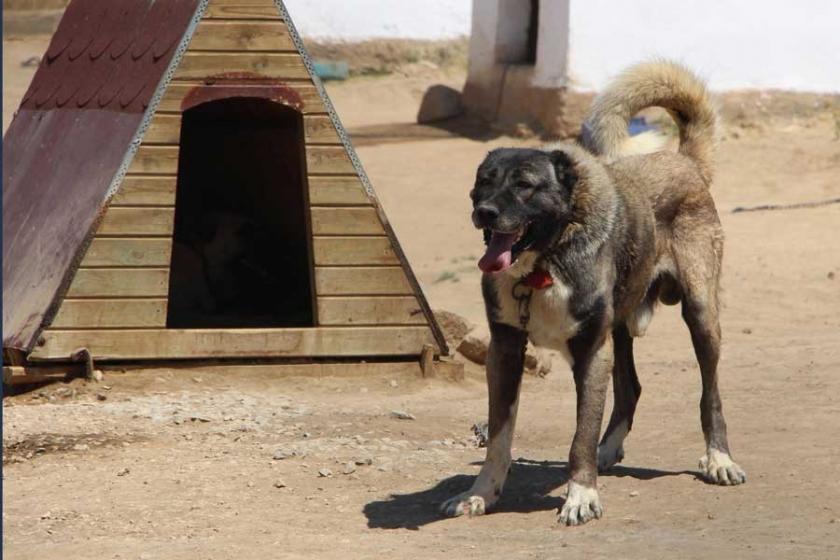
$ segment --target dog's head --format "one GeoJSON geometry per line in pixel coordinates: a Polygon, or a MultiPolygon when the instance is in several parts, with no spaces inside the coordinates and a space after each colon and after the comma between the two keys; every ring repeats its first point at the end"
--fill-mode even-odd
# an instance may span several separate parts
{"type": "Polygon", "coordinates": [[[479,266],[483,272],[500,272],[509,268],[523,251],[530,250],[541,252],[550,246],[557,233],[565,227],[571,215],[572,192],[579,177],[571,159],[565,152],[558,150],[548,152],[534,149],[497,149],[490,152],[478,169],[474,188],[470,193],[473,203],[472,219],[475,226],[483,230],[487,249],[485,255],[479,260],[479,266]]]}

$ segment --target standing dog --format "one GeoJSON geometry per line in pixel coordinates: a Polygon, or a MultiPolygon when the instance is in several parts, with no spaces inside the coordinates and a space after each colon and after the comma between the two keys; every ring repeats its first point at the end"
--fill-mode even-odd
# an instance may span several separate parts
{"type": "Polygon", "coordinates": [[[596,487],[597,473],[623,460],[623,441],[630,430],[641,389],[633,361],[633,338],[643,335],[657,303],[682,304],[682,315],[689,329],[702,376],[701,421],[707,447],[699,467],[708,482],[727,485],[743,484],[747,477],[730,455],[716,376],[721,342],[718,293],[724,236],[709,188],[712,181],[716,115],[704,85],[690,72],[676,63],[660,61],[635,65],[613,82],[596,100],[584,125],[583,145],[561,144],[544,149],[496,149],[480,165],[472,192],[474,225],[484,231],[487,250],[478,265],[484,273],[482,287],[491,334],[487,371],[489,394],[489,443],[485,462],[471,490],[447,500],[441,507],[447,515],[481,515],[499,499],[509,468],[526,341],[563,352],[572,366],[577,398],[577,425],[569,457],[570,480],[559,522],[577,526],[603,514],[596,487]],[[666,108],[680,128],[679,151],[626,156],[628,120],[637,112],[652,105],[666,108]],[[614,408],[605,435],[598,445],[610,371],[614,390],[614,408]],[[612,336],[612,349],[605,343],[612,336]]]}

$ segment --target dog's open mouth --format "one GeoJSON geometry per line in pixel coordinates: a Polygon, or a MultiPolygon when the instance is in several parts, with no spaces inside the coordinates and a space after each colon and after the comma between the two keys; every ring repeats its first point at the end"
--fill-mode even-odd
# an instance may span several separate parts
{"type": "Polygon", "coordinates": [[[479,268],[486,273],[497,273],[509,269],[521,252],[525,250],[532,244],[530,223],[514,232],[502,232],[484,229],[485,241],[487,248],[485,253],[478,263],[479,268]]]}

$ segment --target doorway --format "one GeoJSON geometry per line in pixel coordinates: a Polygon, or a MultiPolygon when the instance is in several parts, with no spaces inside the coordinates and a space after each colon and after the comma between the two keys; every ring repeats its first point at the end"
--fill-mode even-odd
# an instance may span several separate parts
{"type": "Polygon", "coordinates": [[[305,147],[302,115],[292,108],[261,98],[234,97],[206,102],[186,110],[182,115],[173,246],[171,258],[167,328],[259,328],[312,327],[315,321],[305,161],[305,147]]]}

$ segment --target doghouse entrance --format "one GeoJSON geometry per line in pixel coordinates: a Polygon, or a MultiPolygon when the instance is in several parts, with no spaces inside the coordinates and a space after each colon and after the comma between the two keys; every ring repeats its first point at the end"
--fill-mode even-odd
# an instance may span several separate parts
{"type": "Polygon", "coordinates": [[[250,328],[314,326],[314,318],[308,224],[306,216],[306,194],[303,123],[300,113],[283,105],[257,98],[230,98],[203,103],[185,111],[182,116],[173,249],[171,258],[167,328],[250,328]]]}

